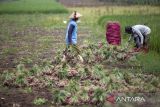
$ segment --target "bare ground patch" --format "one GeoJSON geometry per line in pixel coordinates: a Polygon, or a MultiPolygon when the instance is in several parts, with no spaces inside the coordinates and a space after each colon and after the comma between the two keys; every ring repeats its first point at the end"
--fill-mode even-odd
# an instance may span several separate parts
{"type": "MultiPolygon", "coordinates": [[[[51,60],[54,58],[54,54],[56,50],[60,49],[65,48],[65,28],[57,28],[51,29],[53,28],[34,27],[26,27],[25,29],[19,30],[15,28],[10,29],[9,33],[8,31],[9,39],[10,40],[7,40],[2,43],[1,42],[0,51],[1,49],[0,56],[0,70],[9,69],[15,68],[17,64],[18,64],[21,62],[25,62],[29,63],[28,66],[31,66],[36,63],[42,63],[40,62],[44,59],[48,59],[51,60]]],[[[84,39],[88,38],[88,36],[90,36],[91,31],[88,29],[80,29],[79,34],[79,44],[81,44],[82,43],[84,39]]],[[[6,34],[3,34],[3,31],[1,37],[6,34]]]]}
{"type": "MultiPolygon", "coordinates": [[[[52,100],[52,94],[46,89],[40,89],[42,90],[37,89],[30,93],[26,93],[19,89],[8,89],[5,91],[0,90],[0,107],[35,107],[34,102],[33,104],[34,99],[39,98],[45,98],[46,100],[51,102],[52,100]]],[[[48,103],[44,105],[39,106],[42,107],[47,107],[51,104],[48,103]]]]}

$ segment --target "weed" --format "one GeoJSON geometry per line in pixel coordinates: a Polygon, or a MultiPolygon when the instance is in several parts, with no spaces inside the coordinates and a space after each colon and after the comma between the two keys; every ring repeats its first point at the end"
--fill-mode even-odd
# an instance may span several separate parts
{"type": "Polygon", "coordinates": [[[36,105],[42,105],[46,103],[47,101],[47,99],[43,98],[37,98],[35,99],[34,99],[33,103],[36,105]]]}
{"type": "Polygon", "coordinates": [[[96,89],[94,93],[93,100],[97,102],[98,105],[103,105],[105,101],[106,95],[105,91],[99,88],[97,89],[96,89]]]}
{"type": "Polygon", "coordinates": [[[70,80],[69,84],[66,88],[68,91],[74,94],[75,93],[80,89],[79,83],[78,82],[74,80],[70,80]]]}
{"type": "Polygon", "coordinates": [[[36,73],[41,71],[40,67],[36,64],[35,64],[29,72],[29,75],[35,75],[36,73]]]}
{"type": "Polygon", "coordinates": [[[88,92],[86,90],[82,90],[80,94],[81,98],[82,101],[85,102],[89,101],[90,97],[89,99],[88,92]]]}
{"type": "Polygon", "coordinates": [[[54,103],[55,102],[57,103],[55,104],[60,104],[64,103],[68,95],[69,97],[70,95],[71,94],[64,90],[55,90],[53,94],[54,103]]]}
{"type": "Polygon", "coordinates": [[[15,81],[16,84],[21,86],[21,85],[25,84],[25,76],[22,74],[18,75],[18,76],[15,81]]]}
{"type": "Polygon", "coordinates": [[[30,87],[26,87],[24,90],[25,93],[32,93],[32,88],[30,87]]]}
{"type": "Polygon", "coordinates": [[[61,79],[63,79],[67,77],[68,76],[68,72],[66,68],[62,68],[58,73],[58,77],[61,79]]]}
{"type": "Polygon", "coordinates": [[[95,67],[94,65],[93,71],[93,75],[98,78],[102,78],[106,75],[105,74],[102,67],[103,66],[97,65],[95,67]]]}

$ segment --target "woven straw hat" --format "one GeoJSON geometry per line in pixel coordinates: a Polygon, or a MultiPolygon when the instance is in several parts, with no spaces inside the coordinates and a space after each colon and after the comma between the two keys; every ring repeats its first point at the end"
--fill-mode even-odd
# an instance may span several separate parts
{"type": "Polygon", "coordinates": [[[79,13],[75,11],[76,12],[74,12],[68,17],[71,18],[80,18],[82,15],[79,13]]]}

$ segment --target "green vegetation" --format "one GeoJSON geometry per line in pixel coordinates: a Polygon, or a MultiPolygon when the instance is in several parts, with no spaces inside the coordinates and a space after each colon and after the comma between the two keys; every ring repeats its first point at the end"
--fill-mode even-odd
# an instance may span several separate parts
{"type": "Polygon", "coordinates": [[[42,105],[46,103],[48,101],[44,98],[38,98],[34,99],[33,103],[36,105],[42,105]]]}
{"type": "MultiPolygon", "coordinates": [[[[106,102],[106,98],[108,93],[112,93],[116,91],[122,93],[133,92],[158,92],[160,87],[159,80],[159,76],[147,73],[145,75],[141,71],[141,67],[138,62],[138,60],[131,60],[131,58],[137,56],[133,55],[129,58],[125,57],[129,51],[124,47],[120,47],[118,48],[109,46],[104,44],[99,48],[99,44],[87,44],[83,47],[81,47],[82,52],[82,56],[84,59],[84,64],[77,58],[75,53],[71,51],[66,54],[66,60],[62,61],[60,54],[63,54],[58,52],[57,53],[53,63],[45,65],[40,67],[36,65],[30,69],[26,69],[23,64],[17,65],[17,71],[10,73],[7,71],[3,72],[2,75],[3,86],[25,88],[30,87],[34,89],[34,88],[45,89],[50,89],[53,94],[53,104],[61,105],[65,104],[69,105],[73,105],[92,104],[98,106],[103,106],[106,102]],[[126,67],[127,68],[119,68],[120,64],[126,67]],[[115,69],[107,67],[114,65],[115,69]],[[109,54],[105,57],[106,49],[109,54]],[[118,54],[123,54],[120,58],[118,54]],[[139,69],[135,68],[139,66],[139,69]]],[[[34,99],[34,104],[39,105],[46,103],[47,100],[40,98],[34,99]]],[[[28,93],[33,91],[29,88],[28,88],[28,93]]]]}
{"type": "Polygon", "coordinates": [[[53,99],[55,103],[56,101],[56,104],[61,104],[65,101],[66,97],[70,94],[66,91],[64,90],[55,90],[53,94],[53,99]]]}
{"type": "Polygon", "coordinates": [[[101,1],[109,3],[118,4],[124,5],[122,4],[127,4],[132,5],[130,4],[134,5],[133,4],[145,5],[143,4],[148,5],[160,5],[160,0],[98,0],[101,1]]]}
{"type": "Polygon", "coordinates": [[[159,74],[160,72],[160,65],[159,67],[160,63],[160,57],[159,53],[157,53],[152,51],[147,54],[142,54],[138,56],[138,58],[143,66],[143,71],[153,74],[156,73],[154,74],[159,74]]]}
{"type": "Polygon", "coordinates": [[[158,14],[153,14],[149,15],[115,15],[103,16],[98,20],[98,24],[102,27],[101,28],[105,29],[106,23],[109,21],[119,21],[121,25],[122,29],[122,36],[124,40],[124,42],[130,37],[128,37],[129,35],[124,33],[125,29],[124,31],[125,26],[139,24],[144,24],[148,26],[152,29],[152,31],[150,35],[149,48],[151,52],[145,55],[146,54],[139,55],[138,58],[140,62],[143,66],[143,71],[153,73],[159,73],[160,67],[159,68],[160,62],[159,55],[158,55],[160,52],[160,46],[159,42],[160,40],[159,36],[160,32],[157,28],[159,28],[160,26],[160,24],[158,23],[156,23],[160,21],[160,15],[158,14]]]}
{"type": "Polygon", "coordinates": [[[85,104],[86,105],[94,105],[99,106],[108,105],[109,103],[106,104],[106,98],[108,97],[108,93],[120,92],[124,93],[131,92],[159,92],[160,88],[159,78],[160,62],[160,47],[159,43],[160,39],[158,38],[159,32],[160,6],[116,6],[88,7],[83,7],[65,8],[54,0],[3,0],[0,4],[0,60],[0,71],[2,66],[3,72],[0,72],[0,87],[22,89],[26,96],[29,95],[36,95],[31,103],[37,105],[50,104],[53,106],[56,104],[60,106],[63,105],[72,105],[76,106],[85,104]],[[129,47],[127,50],[124,45],[125,41],[128,37],[124,32],[124,27],[128,25],[138,24],[146,24],[152,28],[150,47],[151,51],[148,54],[132,55],[128,58],[126,57],[129,52],[129,47]],[[75,9],[83,15],[81,23],[79,23],[78,44],[82,51],[81,55],[84,59],[84,63],[81,63],[76,56],[74,52],[68,52],[66,62],[62,62],[62,54],[65,47],[65,41],[64,43],[66,25],[62,21],[68,21],[69,14],[65,14],[69,11],[69,13],[73,12],[75,9]],[[123,40],[122,46],[118,47],[112,47],[105,43],[105,24],[111,20],[118,21],[121,23],[123,40]],[[25,13],[37,13],[35,14],[23,14],[25,13]],[[37,95],[37,91],[39,91],[40,95],[37,95]],[[53,97],[47,96],[48,94],[53,97]]]}
{"type": "Polygon", "coordinates": [[[13,13],[15,14],[20,13],[66,13],[67,11],[66,9],[54,0],[15,0],[7,1],[7,0],[3,2],[0,2],[0,14],[13,13]]]}
{"type": "Polygon", "coordinates": [[[150,35],[150,49],[155,51],[159,53],[160,53],[160,46],[159,42],[160,40],[159,36],[160,32],[158,28],[160,27],[160,24],[156,22],[159,22],[160,20],[160,16],[159,14],[157,15],[118,15],[104,16],[99,19],[98,23],[104,28],[104,27],[108,21],[119,21],[121,25],[122,29],[122,34],[123,38],[128,38],[126,34],[125,35],[124,30],[125,26],[132,25],[140,24],[144,24],[148,26],[152,29],[152,31],[150,35]]]}
{"type": "Polygon", "coordinates": [[[26,87],[23,91],[23,92],[28,93],[32,93],[32,88],[30,87],[26,87]]]}

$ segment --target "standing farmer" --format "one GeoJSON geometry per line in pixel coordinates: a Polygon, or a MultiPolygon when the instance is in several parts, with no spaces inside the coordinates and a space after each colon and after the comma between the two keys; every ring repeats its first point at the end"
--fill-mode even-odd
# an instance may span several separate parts
{"type": "Polygon", "coordinates": [[[151,33],[151,29],[147,26],[143,25],[136,25],[132,26],[129,26],[125,27],[125,32],[132,35],[131,36],[129,39],[129,43],[130,42],[132,38],[133,38],[136,45],[135,44],[136,49],[138,49],[139,51],[139,49],[148,45],[149,35],[151,33]]]}
{"type": "Polygon", "coordinates": [[[69,18],[70,18],[70,21],[69,21],[66,33],[66,39],[65,37],[66,43],[66,48],[65,53],[63,57],[63,61],[64,61],[66,56],[66,53],[70,47],[71,48],[75,51],[77,52],[75,53],[77,53],[79,58],[81,62],[83,62],[83,58],[79,55],[80,53],[80,51],[77,45],[77,30],[78,32],[77,22],[80,18],[82,15],[79,13],[75,11],[75,12],[72,13],[69,18]]]}

